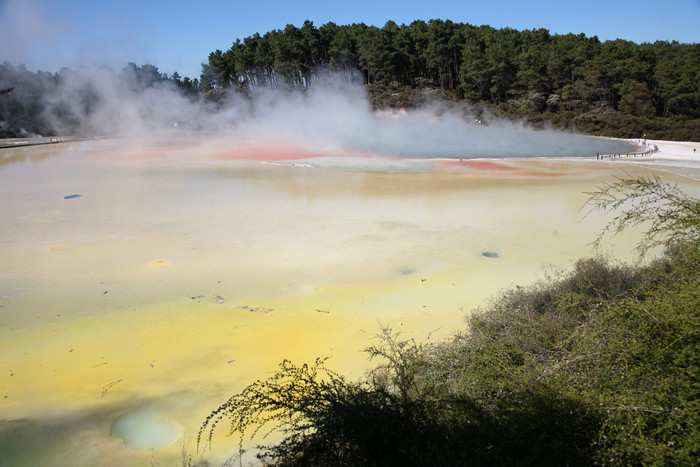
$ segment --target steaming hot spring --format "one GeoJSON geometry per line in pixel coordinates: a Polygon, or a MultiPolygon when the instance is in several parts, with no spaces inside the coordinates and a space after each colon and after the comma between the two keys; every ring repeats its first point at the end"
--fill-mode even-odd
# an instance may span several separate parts
{"type": "MultiPolygon", "coordinates": [[[[0,152],[1,242],[0,253],[0,355],[5,369],[0,374],[0,451],[5,462],[38,465],[141,465],[178,463],[183,449],[196,457],[195,434],[205,417],[231,395],[257,379],[269,377],[284,358],[300,364],[328,355],[328,366],[352,379],[361,377],[369,364],[362,350],[383,325],[424,343],[439,340],[464,327],[464,315],[503,288],[531,282],[542,275],[543,264],[568,269],[576,258],[592,253],[589,245],[609,219],[581,211],[588,192],[616,176],[652,173],[648,168],[596,160],[596,153],[620,152],[622,142],[504,125],[465,124],[456,117],[411,115],[389,118],[328,111],[316,119],[301,105],[285,122],[274,109],[265,115],[266,126],[243,122],[221,139],[208,135],[193,143],[175,132],[148,143],[120,138],[6,149],[0,152]]],[[[224,428],[205,455],[216,460],[234,455],[239,443],[226,437],[224,428]]],[[[631,259],[636,233],[608,241],[605,252],[631,259]]]]}

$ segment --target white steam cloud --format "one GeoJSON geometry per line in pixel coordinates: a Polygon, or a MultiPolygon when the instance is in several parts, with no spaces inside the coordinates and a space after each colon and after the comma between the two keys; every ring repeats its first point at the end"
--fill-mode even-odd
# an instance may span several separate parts
{"type": "Polygon", "coordinates": [[[363,86],[345,75],[327,74],[305,90],[273,89],[255,89],[245,94],[233,92],[226,98],[216,103],[188,98],[167,82],[151,87],[135,87],[129,77],[106,69],[90,70],[83,69],[72,74],[49,100],[47,113],[57,126],[67,119],[94,135],[115,134],[143,139],[161,135],[163,131],[188,137],[236,142],[290,145],[323,155],[337,155],[358,153],[421,158],[476,158],[577,156],[625,151],[623,144],[618,141],[590,137],[552,130],[534,130],[522,124],[490,118],[482,124],[467,112],[458,113],[434,106],[408,112],[378,113],[372,111],[363,86]]]}

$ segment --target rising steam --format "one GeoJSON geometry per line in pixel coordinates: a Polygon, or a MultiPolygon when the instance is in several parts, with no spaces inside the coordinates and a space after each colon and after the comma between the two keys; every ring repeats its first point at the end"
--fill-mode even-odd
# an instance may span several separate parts
{"type": "Polygon", "coordinates": [[[137,86],[126,77],[106,69],[88,70],[84,69],[72,74],[49,100],[46,114],[57,128],[66,120],[81,128],[84,134],[128,136],[142,140],[167,133],[207,140],[229,140],[231,144],[244,143],[291,145],[324,155],[337,155],[357,153],[420,158],[474,158],[575,156],[624,151],[621,142],[549,130],[533,130],[523,124],[494,119],[482,123],[467,112],[458,113],[431,106],[409,112],[378,113],[371,110],[363,85],[345,75],[329,74],[304,90],[276,89],[256,89],[241,93],[234,92],[214,103],[186,97],[168,82],[145,88],[137,86]]]}

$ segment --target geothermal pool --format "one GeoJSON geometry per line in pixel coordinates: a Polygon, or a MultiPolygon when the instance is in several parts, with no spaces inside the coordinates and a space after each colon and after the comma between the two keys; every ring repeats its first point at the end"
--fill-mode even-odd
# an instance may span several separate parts
{"type": "MultiPolygon", "coordinates": [[[[360,378],[369,364],[361,351],[383,324],[423,343],[443,339],[464,326],[464,315],[501,289],[541,278],[545,264],[568,269],[576,258],[590,254],[590,243],[608,219],[580,211],[587,192],[616,175],[652,173],[648,170],[588,158],[567,160],[438,160],[353,157],[313,157],[288,148],[220,145],[132,146],[117,140],[10,149],[0,152],[0,412],[0,465],[179,465],[183,447],[195,456],[195,437],[201,421],[232,394],[257,379],[269,376],[285,358],[297,363],[312,362],[317,356],[330,356],[329,366],[351,378],[360,378]]],[[[633,233],[607,240],[605,251],[630,260],[637,236],[633,233]]],[[[233,455],[238,445],[222,431],[206,455],[221,459],[233,455]]]]}

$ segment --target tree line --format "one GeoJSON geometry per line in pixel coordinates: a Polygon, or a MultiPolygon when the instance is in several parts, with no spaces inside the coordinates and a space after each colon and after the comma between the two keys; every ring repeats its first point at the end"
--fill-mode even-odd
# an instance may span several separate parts
{"type": "Polygon", "coordinates": [[[381,28],[361,23],[341,26],[330,22],[318,27],[308,20],[300,28],[289,24],[285,28],[236,40],[227,51],[213,51],[201,68],[200,87],[205,92],[284,84],[300,87],[308,86],[317,79],[319,70],[329,69],[342,72],[360,71],[375,106],[409,107],[420,102],[426,91],[436,93],[450,100],[485,106],[509,117],[524,118],[536,123],[546,120],[562,127],[579,128],[587,132],[617,136],[635,135],[646,126],[652,132],[667,134],[670,124],[686,128],[675,137],[700,139],[700,45],[661,41],[639,44],[620,39],[602,42],[595,36],[550,34],[546,29],[529,30],[499,29],[440,20],[420,21],[398,25],[391,20],[381,28]],[[622,134],[617,130],[628,127],[622,134]]]}
{"type": "MultiPolygon", "coordinates": [[[[646,132],[652,138],[700,140],[700,45],[661,41],[639,44],[624,40],[605,41],[579,34],[551,34],[547,29],[523,30],[472,25],[443,20],[415,21],[407,25],[389,21],[382,28],[363,24],[340,25],[330,22],[318,27],[307,19],[300,28],[290,24],[284,28],[235,40],[227,51],[217,50],[209,54],[198,79],[162,73],[153,65],[136,66],[133,62],[114,73],[132,89],[168,85],[193,98],[216,101],[233,92],[245,93],[252,88],[285,86],[304,89],[329,70],[361,77],[374,107],[410,108],[434,97],[501,116],[526,120],[535,126],[549,124],[593,134],[622,137],[637,137],[646,132]]],[[[41,119],[45,96],[72,79],[73,71],[65,68],[56,73],[28,71],[24,66],[4,62],[0,70],[0,138],[23,132],[47,134],[57,130],[41,119]]]]}
{"type": "MultiPolygon", "coordinates": [[[[0,65],[0,138],[27,137],[35,135],[52,136],[59,134],[75,134],[81,132],[81,121],[90,118],[96,107],[106,98],[104,88],[119,83],[113,88],[125,94],[138,95],[146,90],[160,87],[169,88],[196,99],[200,94],[199,80],[181,76],[176,72],[169,76],[150,64],[139,66],[130,62],[120,70],[114,70],[104,67],[98,70],[79,69],[75,70],[65,67],[54,73],[40,70],[35,72],[29,70],[22,64],[16,66],[6,61],[0,65]]],[[[120,98],[112,94],[109,98],[120,98]]]]}
{"type": "Polygon", "coordinates": [[[662,41],[639,44],[623,40],[601,42],[598,38],[572,34],[556,35],[545,29],[517,31],[509,28],[495,29],[489,26],[475,26],[443,20],[415,21],[408,25],[388,21],[383,28],[361,24],[339,26],[331,22],[317,28],[308,20],[299,28],[289,24],[285,28],[236,40],[228,51],[215,50],[202,67],[201,84],[204,91],[219,88],[277,85],[282,82],[304,87],[314,81],[315,70],[326,68],[343,71],[359,68],[366,84],[398,84],[411,87],[430,85],[456,97],[474,102],[499,103],[520,100],[539,110],[556,110],[560,107],[583,110],[602,104],[634,115],[659,116],[683,115],[700,118],[700,44],[683,44],[662,41]]]}

